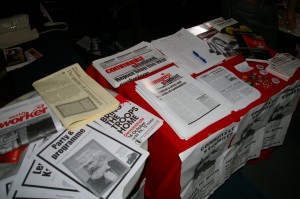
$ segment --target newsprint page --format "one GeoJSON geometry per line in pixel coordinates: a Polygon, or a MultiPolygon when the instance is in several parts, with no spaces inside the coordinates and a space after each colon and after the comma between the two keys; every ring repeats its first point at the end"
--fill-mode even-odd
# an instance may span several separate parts
{"type": "Polygon", "coordinates": [[[88,198],[102,198],[109,199],[122,198],[126,188],[138,170],[144,165],[149,153],[123,137],[122,135],[116,134],[112,134],[98,124],[93,122],[86,126],[75,131],[70,131],[66,130],[53,135],[34,151],[32,156],[39,164],[48,169],[88,198]]]}
{"type": "Polygon", "coordinates": [[[188,139],[211,124],[230,114],[231,110],[225,101],[198,81],[193,78],[185,71],[175,65],[174,65],[158,73],[146,78],[136,81],[136,91],[159,113],[178,135],[182,139],[188,139]]]}
{"type": "Polygon", "coordinates": [[[39,95],[30,99],[7,106],[0,109],[0,154],[2,154],[10,151],[21,146],[55,133],[63,129],[62,125],[54,114],[45,102],[39,95]]]}
{"type": "Polygon", "coordinates": [[[93,79],[89,76],[85,72],[78,63],[76,63],[34,82],[33,86],[59,119],[66,129],[73,130],[82,126],[118,108],[119,103],[112,95],[93,79]]]}
{"type": "Polygon", "coordinates": [[[129,82],[164,66],[171,62],[167,60],[166,56],[159,51],[150,43],[144,41],[126,50],[116,54],[104,58],[98,59],[92,62],[94,68],[98,70],[99,73],[103,75],[108,82],[115,88],[116,88],[125,83],[129,82]]]}

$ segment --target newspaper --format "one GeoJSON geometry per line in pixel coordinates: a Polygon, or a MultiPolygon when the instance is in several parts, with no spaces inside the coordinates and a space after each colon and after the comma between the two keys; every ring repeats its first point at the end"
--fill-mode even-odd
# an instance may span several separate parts
{"type": "Polygon", "coordinates": [[[13,179],[12,185],[10,188],[8,198],[36,198],[40,199],[45,198],[54,198],[58,199],[62,198],[79,199],[88,199],[86,197],[74,188],[60,178],[60,176],[55,174],[38,162],[32,157],[32,153],[43,143],[43,140],[39,140],[34,142],[29,145],[20,167],[17,174],[13,179]]]}
{"type": "Polygon", "coordinates": [[[62,125],[54,114],[45,102],[40,96],[37,96],[32,98],[6,106],[0,109],[0,154],[8,152],[19,147],[27,144],[57,132],[63,129],[62,125]]]}
{"type": "Polygon", "coordinates": [[[206,198],[216,190],[219,186],[223,184],[222,173],[222,166],[223,154],[228,147],[238,127],[238,123],[233,123],[227,127],[218,131],[199,143],[187,150],[179,154],[182,163],[180,183],[181,185],[181,199],[199,199],[206,198]]]}
{"type": "Polygon", "coordinates": [[[175,60],[176,65],[180,63],[180,67],[190,74],[197,74],[204,71],[217,64],[225,60],[225,56],[221,55],[214,54],[209,52],[210,50],[206,43],[198,38],[190,32],[183,28],[175,33],[166,37],[155,40],[151,42],[154,46],[165,54],[169,57],[175,60]]]}
{"type": "Polygon", "coordinates": [[[231,113],[230,107],[218,96],[198,81],[194,79],[187,73],[183,70],[175,65],[174,65],[158,73],[143,79],[136,81],[136,91],[156,110],[182,139],[188,139],[210,125],[228,115],[231,113]]]}
{"type": "Polygon", "coordinates": [[[118,134],[113,134],[94,122],[86,126],[75,131],[63,131],[52,136],[45,142],[41,145],[35,153],[34,158],[40,163],[57,175],[77,190],[88,198],[123,198],[126,186],[134,176],[138,170],[142,167],[149,153],[118,134]]]}
{"type": "Polygon", "coordinates": [[[140,77],[164,66],[169,63],[164,54],[159,51],[150,43],[144,41],[126,50],[110,56],[103,58],[95,60],[92,63],[95,69],[97,69],[99,73],[103,75],[108,82],[115,88],[119,87],[121,85],[136,79],[140,77]]]}
{"type": "Polygon", "coordinates": [[[94,121],[110,131],[115,132],[113,133],[121,134],[129,139],[134,143],[140,146],[147,141],[149,137],[155,133],[157,129],[161,127],[163,123],[163,120],[157,117],[151,113],[129,100],[128,100],[121,95],[117,95],[116,98],[120,103],[120,105],[118,109],[94,121]]]}
{"type": "Polygon", "coordinates": [[[227,69],[221,66],[215,68],[195,78],[205,84],[216,92],[222,98],[231,106],[233,110],[238,110],[242,109],[246,107],[253,102],[261,97],[261,93],[256,89],[240,79],[234,74],[227,69]]]}
{"type": "Polygon", "coordinates": [[[119,102],[107,91],[100,85],[85,73],[78,63],[72,65],[54,73],[33,83],[33,87],[36,89],[62,123],[64,127],[70,130],[73,130],[82,126],[118,108],[119,102]]]}

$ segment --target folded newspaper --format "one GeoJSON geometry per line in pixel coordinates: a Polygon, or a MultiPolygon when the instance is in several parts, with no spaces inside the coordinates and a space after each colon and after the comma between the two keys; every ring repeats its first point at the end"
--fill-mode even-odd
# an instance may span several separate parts
{"type": "Polygon", "coordinates": [[[27,144],[57,132],[63,129],[62,125],[43,99],[39,96],[37,96],[32,98],[6,106],[0,109],[0,154],[8,152],[19,147],[27,144]]]}
{"type": "MultiPolygon", "coordinates": [[[[77,190],[87,198],[91,199],[108,198],[106,199],[125,198],[129,191],[127,190],[135,177],[143,168],[149,153],[121,135],[111,133],[96,123],[94,122],[74,131],[66,130],[55,134],[51,136],[35,149],[27,163],[25,163],[24,170],[20,169],[18,174],[21,173],[40,172],[46,175],[57,175],[60,183],[64,181],[65,192],[63,193],[66,197],[67,190],[77,190]],[[31,167],[26,164],[32,165],[31,167]]],[[[38,184],[39,182],[27,175],[20,175],[20,181],[38,184]]],[[[13,183],[12,190],[25,190],[17,182],[15,188],[13,183]]],[[[49,184],[48,187],[57,187],[57,185],[49,184]]],[[[41,189],[38,193],[45,193],[45,190],[41,189]]],[[[54,193],[48,191],[46,197],[54,193]]],[[[13,196],[15,192],[10,192],[9,197],[13,196]]],[[[41,181],[42,176],[38,177],[41,181]]],[[[40,183],[45,185],[45,183],[41,182],[40,183]]]]}
{"type": "Polygon", "coordinates": [[[159,51],[151,44],[144,41],[126,50],[110,56],[93,61],[92,63],[95,69],[97,69],[100,74],[102,74],[105,79],[115,88],[119,87],[121,85],[136,79],[140,77],[164,66],[169,63],[166,58],[164,54],[159,51]]]}
{"type": "Polygon", "coordinates": [[[107,91],[100,85],[85,73],[78,63],[76,63],[52,74],[33,83],[33,86],[60,120],[65,128],[72,130],[79,128],[88,123],[100,117],[117,109],[120,103],[107,91]]]}

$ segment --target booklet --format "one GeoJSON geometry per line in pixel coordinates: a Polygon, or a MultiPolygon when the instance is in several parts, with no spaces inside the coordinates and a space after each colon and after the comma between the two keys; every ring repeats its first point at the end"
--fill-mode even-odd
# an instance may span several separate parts
{"type": "Polygon", "coordinates": [[[203,41],[198,38],[186,29],[182,28],[182,29],[175,33],[175,34],[152,41],[152,44],[161,51],[169,57],[172,58],[177,65],[190,74],[197,74],[208,69],[213,66],[225,60],[225,56],[215,54],[210,52],[209,46],[203,41]]]}
{"type": "Polygon", "coordinates": [[[144,165],[149,153],[123,137],[122,135],[117,134],[113,134],[96,123],[92,122],[82,128],[72,131],[65,130],[52,136],[39,147],[35,151],[33,158],[55,174],[58,175],[65,181],[88,198],[105,198],[109,199],[122,198],[127,188],[136,174],[144,165]]]}
{"type": "Polygon", "coordinates": [[[72,130],[79,128],[100,117],[117,109],[120,103],[106,90],[94,80],[86,74],[84,70],[77,63],[56,72],[33,83],[33,86],[60,120],[65,128],[72,130]]]}
{"type": "Polygon", "coordinates": [[[143,79],[136,81],[136,91],[156,110],[182,139],[188,139],[215,122],[230,114],[232,109],[217,95],[198,81],[193,78],[178,66],[174,65],[158,73],[143,79]]]}
{"type": "Polygon", "coordinates": [[[97,71],[115,88],[117,88],[121,85],[134,80],[166,65],[171,62],[167,60],[166,56],[159,51],[150,43],[144,41],[128,49],[113,55],[93,61],[92,64],[97,71]]]}
{"type": "Polygon", "coordinates": [[[126,137],[134,143],[140,146],[147,141],[149,137],[155,133],[163,124],[163,120],[157,117],[151,113],[129,100],[128,100],[121,95],[117,95],[116,98],[120,103],[120,105],[118,109],[104,116],[99,119],[95,120],[95,122],[112,132],[118,134],[120,134],[126,137]]]}
{"type": "Polygon", "coordinates": [[[239,45],[239,50],[243,55],[246,61],[253,61],[267,63],[268,59],[272,58],[269,47],[266,44],[264,39],[259,33],[253,32],[234,31],[234,34],[236,38],[239,45]]]}
{"type": "Polygon", "coordinates": [[[270,59],[269,60],[269,64],[266,68],[267,71],[272,74],[286,81],[287,81],[293,76],[296,71],[300,66],[300,60],[288,53],[277,53],[276,56],[270,59]]]}
{"type": "Polygon", "coordinates": [[[0,154],[3,154],[19,147],[27,144],[50,135],[55,133],[64,129],[62,125],[43,99],[39,96],[37,96],[32,98],[13,104],[4,107],[0,109],[0,154]]]}

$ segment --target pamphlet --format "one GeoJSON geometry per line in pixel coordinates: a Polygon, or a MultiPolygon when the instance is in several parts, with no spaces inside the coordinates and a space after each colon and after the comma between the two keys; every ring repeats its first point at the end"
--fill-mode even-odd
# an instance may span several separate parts
{"type": "Polygon", "coordinates": [[[163,120],[157,117],[151,113],[136,104],[125,98],[121,95],[117,95],[116,98],[120,103],[120,105],[118,109],[94,121],[110,131],[114,133],[121,134],[129,139],[134,143],[140,146],[147,141],[149,137],[155,133],[157,129],[161,127],[163,123],[163,120]]]}
{"type": "Polygon", "coordinates": [[[120,103],[106,90],[83,71],[79,64],[74,64],[54,73],[33,83],[33,86],[38,92],[62,123],[65,128],[72,130],[79,128],[100,117],[117,109],[120,103]]]}

